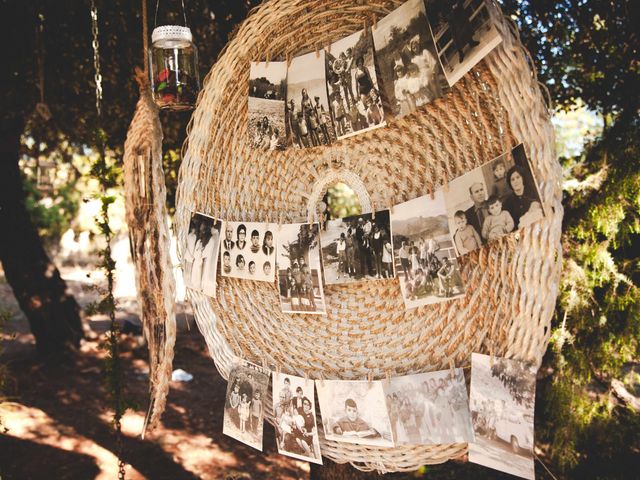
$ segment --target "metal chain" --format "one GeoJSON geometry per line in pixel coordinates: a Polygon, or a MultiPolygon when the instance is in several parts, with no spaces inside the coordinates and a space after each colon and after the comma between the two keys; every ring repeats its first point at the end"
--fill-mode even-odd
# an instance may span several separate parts
{"type": "Polygon", "coordinates": [[[100,72],[99,44],[98,33],[98,13],[94,0],[91,0],[91,10],[92,32],[93,40],[92,40],[94,68],[95,72],[94,75],[96,102],[96,110],[99,117],[101,115],[102,105],[102,76],[100,72]]]}
{"type": "MultiPolygon", "coordinates": [[[[102,104],[102,76],[100,72],[99,42],[98,33],[98,12],[95,4],[95,0],[91,0],[92,44],[93,50],[95,90],[96,98],[96,109],[98,118],[101,118],[102,104]]],[[[120,385],[118,384],[116,393],[115,404],[115,413],[114,424],[116,435],[116,452],[118,464],[118,480],[125,480],[125,463],[122,458],[123,446],[123,441],[121,427],[121,394],[120,385]]],[[[111,337],[110,339],[114,361],[118,361],[119,352],[117,334],[118,336],[118,328],[116,323],[114,307],[112,307],[109,313],[111,324],[110,333],[111,337]]],[[[109,304],[114,305],[113,292],[113,273],[111,269],[107,273],[109,297],[109,304]]],[[[99,134],[99,153],[104,162],[105,150],[104,137],[99,134]]],[[[110,247],[111,239],[111,235],[107,231],[106,238],[107,246],[105,254],[107,259],[111,259],[111,251],[110,247]]],[[[108,213],[104,212],[105,220],[108,224],[108,213]]]]}

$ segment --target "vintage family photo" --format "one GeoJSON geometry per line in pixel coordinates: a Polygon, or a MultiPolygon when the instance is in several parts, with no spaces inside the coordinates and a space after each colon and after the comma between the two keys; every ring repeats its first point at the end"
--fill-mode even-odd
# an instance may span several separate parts
{"type": "Polygon", "coordinates": [[[222,222],[204,214],[193,213],[190,222],[183,257],[183,278],[186,286],[212,297],[216,297],[216,274],[222,222]]]}
{"type": "Polygon", "coordinates": [[[473,353],[470,392],[470,408],[475,437],[475,442],[469,444],[469,461],[524,478],[535,479],[533,452],[534,438],[534,413],[536,374],[536,369],[531,365],[515,360],[496,358],[491,361],[490,356],[473,353]]]}
{"type": "Polygon", "coordinates": [[[393,253],[389,209],[377,212],[359,215],[330,220],[326,222],[326,229],[321,231],[320,236],[324,274],[325,284],[337,284],[348,283],[365,280],[386,279],[394,277],[393,264],[393,253]]]}
{"type": "Polygon", "coordinates": [[[444,72],[448,82],[451,86],[470,70],[501,42],[501,37],[496,28],[489,12],[490,4],[484,0],[427,0],[426,5],[427,16],[432,30],[439,58],[443,66],[444,72]]]}
{"type": "Polygon", "coordinates": [[[263,435],[264,403],[267,396],[267,390],[269,386],[269,373],[260,367],[246,361],[240,361],[231,371],[229,375],[224,411],[223,428],[224,434],[252,447],[262,451],[263,435]]]}
{"type": "Polygon", "coordinates": [[[327,87],[332,115],[338,139],[347,137],[357,133],[385,125],[382,102],[375,69],[372,36],[365,30],[355,33],[332,44],[330,49],[326,51],[326,65],[327,87]]]}
{"type": "Polygon", "coordinates": [[[384,90],[385,105],[393,116],[401,117],[412,112],[417,108],[442,96],[448,85],[437,56],[430,28],[427,19],[423,0],[409,0],[383,18],[379,20],[372,30],[377,65],[379,69],[381,86],[384,90]]]}
{"type": "Polygon", "coordinates": [[[285,113],[287,70],[287,62],[251,62],[250,70],[248,106],[248,133],[251,144],[254,148],[265,150],[284,150],[286,146],[286,126],[285,113]]]}
{"type": "Polygon", "coordinates": [[[391,214],[395,267],[396,275],[399,279],[400,285],[406,308],[413,308],[456,298],[464,295],[465,291],[454,248],[451,238],[443,192],[439,188],[432,197],[427,195],[394,206],[391,214]]]}
{"type": "Polygon", "coordinates": [[[254,222],[241,222],[225,221],[223,225],[224,237],[221,243],[221,264],[222,276],[252,280],[273,282],[275,277],[275,253],[277,225],[254,222]]]}
{"type": "Polygon", "coordinates": [[[272,379],[274,406],[276,441],[278,448],[278,452],[285,455],[315,463],[322,464],[315,410],[315,389],[313,380],[274,372],[272,379]]]}
{"type": "Polygon", "coordinates": [[[345,381],[317,380],[316,384],[324,433],[327,439],[332,440],[363,445],[382,446],[393,446],[391,427],[381,381],[345,381]]]}
{"type": "Polygon", "coordinates": [[[384,392],[391,422],[392,431],[396,444],[420,444],[424,445],[469,442],[473,441],[473,434],[470,417],[468,399],[463,370],[458,368],[453,370],[440,371],[393,378],[387,383],[383,383],[384,392]]]}
{"type": "Polygon", "coordinates": [[[281,225],[278,236],[277,260],[279,292],[282,311],[286,313],[299,313],[322,314],[326,313],[323,287],[321,277],[319,223],[299,223],[297,224],[281,225]]]}
{"type": "Polygon", "coordinates": [[[445,195],[449,222],[454,242],[458,255],[464,255],[495,239],[526,226],[543,218],[544,213],[540,196],[527,156],[521,143],[509,153],[504,154],[450,182],[448,191],[445,195]]]}
{"type": "Polygon", "coordinates": [[[287,93],[286,118],[288,133],[290,139],[289,144],[299,148],[313,147],[332,144],[336,139],[327,93],[324,50],[320,50],[317,54],[313,52],[294,58],[289,66],[287,80],[287,93]]]}

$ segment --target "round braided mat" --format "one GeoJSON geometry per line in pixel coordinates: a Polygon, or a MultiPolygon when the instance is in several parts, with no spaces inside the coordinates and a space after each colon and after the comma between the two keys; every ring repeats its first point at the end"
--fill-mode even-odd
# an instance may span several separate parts
{"type": "MultiPolygon", "coordinates": [[[[401,1],[370,1],[366,6],[355,0],[270,0],[252,12],[206,77],[188,129],[178,187],[176,222],[179,246],[184,247],[192,210],[231,220],[278,222],[304,221],[328,186],[342,179],[359,193],[364,210],[390,206],[440,188],[452,179],[523,143],[534,169],[548,216],[542,221],[460,259],[461,272],[468,291],[465,298],[406,311],[397,279],[326,287],[327,316],[281,313],[276,285],[218,277],[217,299],[190,290],[189,294],[196,320],[219,370],[226,379],[236,355],[274,369],[311,378],[365,379],[429,371],[470,364],[470,352],[479,351],[540,363],[549,338],[561,267],[561,170],[554,154],[554,135],[547,108],[529,58],[518,39],[517,32],[508,19],[497,18],[504,42],[456,84],[446,96],[387,126],[340,141],[331,146],[278,152],[252,150],[246,135],[249,62],[264,59],[284,59],[325,46],[372,23],[398,6],[401,1]]],[[[466,454],[466,444],[376,448],[327,441],[320,431],[322,454],[338,463],[350,462],[359,469],[387,471],[412,470],[423,464],[438,463],[466,454]]]]}

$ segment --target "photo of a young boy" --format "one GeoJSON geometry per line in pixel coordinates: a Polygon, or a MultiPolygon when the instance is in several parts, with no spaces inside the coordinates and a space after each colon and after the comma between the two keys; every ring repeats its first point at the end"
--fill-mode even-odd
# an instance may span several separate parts
{"type": "Polygon", "coordinates": [[[378,446],[393,446],[393,441],[389,416],[381,381],[346,381],[324,380],[316,383],[325,437],[329,440],[365,445],[378,446]]]}

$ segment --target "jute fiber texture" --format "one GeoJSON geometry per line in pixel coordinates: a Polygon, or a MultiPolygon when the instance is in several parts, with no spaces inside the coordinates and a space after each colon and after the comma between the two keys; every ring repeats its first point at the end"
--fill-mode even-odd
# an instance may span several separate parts
{"type": "Polygon", "coordinates": [[[124,167],[126,216],[136,277],[136,282],[144,333],[149,348],[150,382],[150,406],[145,421],[143,434],[156,426],[165,407],[171,377],[176,335],[175,300],[175,282],[170,254],[170,233],[166,203],[165,176],[162,167],[162,130],[157,108],[152,98],[148,85],[142,82],[141,93],[125,142],[124,167]]]}
{"type": "MultiPolygon", "coordinates": [[[[529,57],[519,41],[517,30],[498,10],[494,11],[504,42],[440,99],[399,120],[390,120],[387,126],[325,146],[310,149],[267,152],[252,149],[246,135],[249,61],[285,59],[321,48],[376,21],[399,5],[400,1],[319,0],[315,1],[272,0],[253,11],[207,75],[188,129],[178,187],[176,222],[179,249],[184,248],[191,212],[199,211],[222,219],[279,223],[302,221],[315,216],[316,206],[327,187],[342,179],[359,194],[364,211],[385,208],[433,191],[521,143],[532,163],[547,215],[544,220],[459,259],[467,293],[464,298],[406,311],[397,279],[325,287],[327,316],[281,313],[276,284],[218,277],[217,299],[190,290],[188,294],[198,323],[218,370],[226,379],[236,356],[285,372],[316,379],[377,379],[469,365],[472,351],[540,363],[549,339],[561,265],[561,170],[554,153],[554,136],[548,109],[529,57]]],[[[467,444],[378,448],[327,441],[320,430],[322,454],[339,463],[350,462],[361,470],[403,471],[465,455],[467,444]]],[[[267,418],[273,422],[270,399],[266,400],[267,418]]]]}

